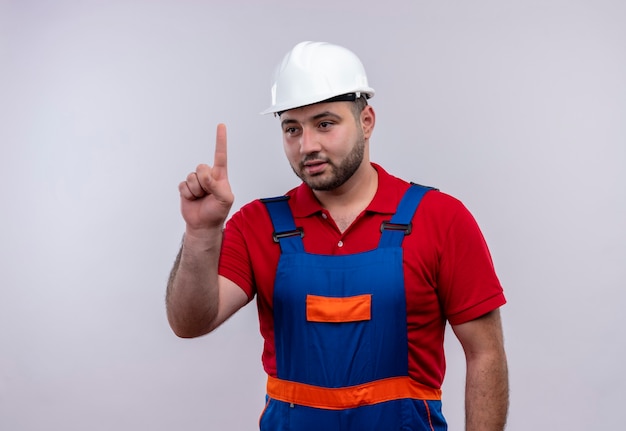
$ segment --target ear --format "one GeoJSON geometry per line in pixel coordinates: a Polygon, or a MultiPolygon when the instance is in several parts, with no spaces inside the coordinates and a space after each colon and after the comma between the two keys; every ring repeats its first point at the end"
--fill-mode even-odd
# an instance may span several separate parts
{"type": "Polygon", "coordinates": [[[366,105],[362,111],[361,110],[360,119],[361,125],[365,139],[369,139],[372,134],[375,124],[375,114],[374,110],[370,105],[366,105]]]}

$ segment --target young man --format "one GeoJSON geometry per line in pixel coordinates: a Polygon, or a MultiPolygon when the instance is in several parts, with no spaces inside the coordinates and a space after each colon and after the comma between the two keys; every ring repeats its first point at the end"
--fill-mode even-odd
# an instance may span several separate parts
{"type": "Polygon", "coordinates": [[[272,106],[265,112],[277,115],[282,128],[284,149],[292,168],[303,184],[280,197],[253,201],[236,212],[223,229],[234,198],[227,177],[226,126],[218,125],[213,167],[201,164],[179,186],[186,233],[167,287],[167,312],[171,327],[180,337],[196,337],[209,333],[256,296],[261,330],[264,339],[263,366],[268,375],[266,408],[260,420],[261,430],[447,430],[441,411],[440,390],[445,370],[443,343],[445,324],[449,321],[465,352],[467,364],[466,401],[466,430],[503,430],[508,406],[507,368],[498,308],[506,302],[482,234],[470,213],[458,200],[436,190],[412,184],[391,175],[369,160],[369,141],[375,125],[375,111],[366,101],[373,95],[360,60],[346,48],[324,43],[303,42],[295,46],[280,63],[272,91],[272,106]]]}

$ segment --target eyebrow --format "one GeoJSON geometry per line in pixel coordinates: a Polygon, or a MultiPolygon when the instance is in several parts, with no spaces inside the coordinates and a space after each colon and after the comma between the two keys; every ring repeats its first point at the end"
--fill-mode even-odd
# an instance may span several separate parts
{"type": "MultiPolygon", "coordinates": [[[[315,121],[323,118],[330,117],[331,117],[337,120],[341,120],[343,118],[340,116],[330,111],[324,111],[309,118],[308,121],[315,121]]],[[[294,119],[286,119],[281,122],[281,126],[284,126],[288,124],[298,123],[300,121],[298,121],[294,119]]]]}

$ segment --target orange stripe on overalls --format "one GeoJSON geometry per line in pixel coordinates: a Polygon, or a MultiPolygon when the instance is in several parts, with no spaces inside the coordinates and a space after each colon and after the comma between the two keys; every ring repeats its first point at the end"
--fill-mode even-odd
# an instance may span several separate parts
{"type": "Polygon", "coordinates": [[[417,382],[407,377],[388,378],[355,386],[339,388],[326,388],[281,380],[273,377],[268,377],[267,392],[270,397],[284,402],[318,408],[336,410],[352,408],[405,398],[428,400],[441,400],[441,390],[428,387],[417,382]]]}

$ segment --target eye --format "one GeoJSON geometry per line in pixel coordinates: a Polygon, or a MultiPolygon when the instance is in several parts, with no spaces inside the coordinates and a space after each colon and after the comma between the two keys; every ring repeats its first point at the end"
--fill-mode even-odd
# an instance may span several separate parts
{"type": "Polygon", "coordinates": [[[297,134],[299,129],[297,127],[289,126],[291,127],[286,127],[284,128],[284,132],[285,134],[293,136],[293,135],[297,134]]]}
{"type": "Polygon", "coordinates": [[[320,122],[318,127],[323,130],[328,129],[333,125],[333,123],[329,121],[324,121],[320,122]]]}

